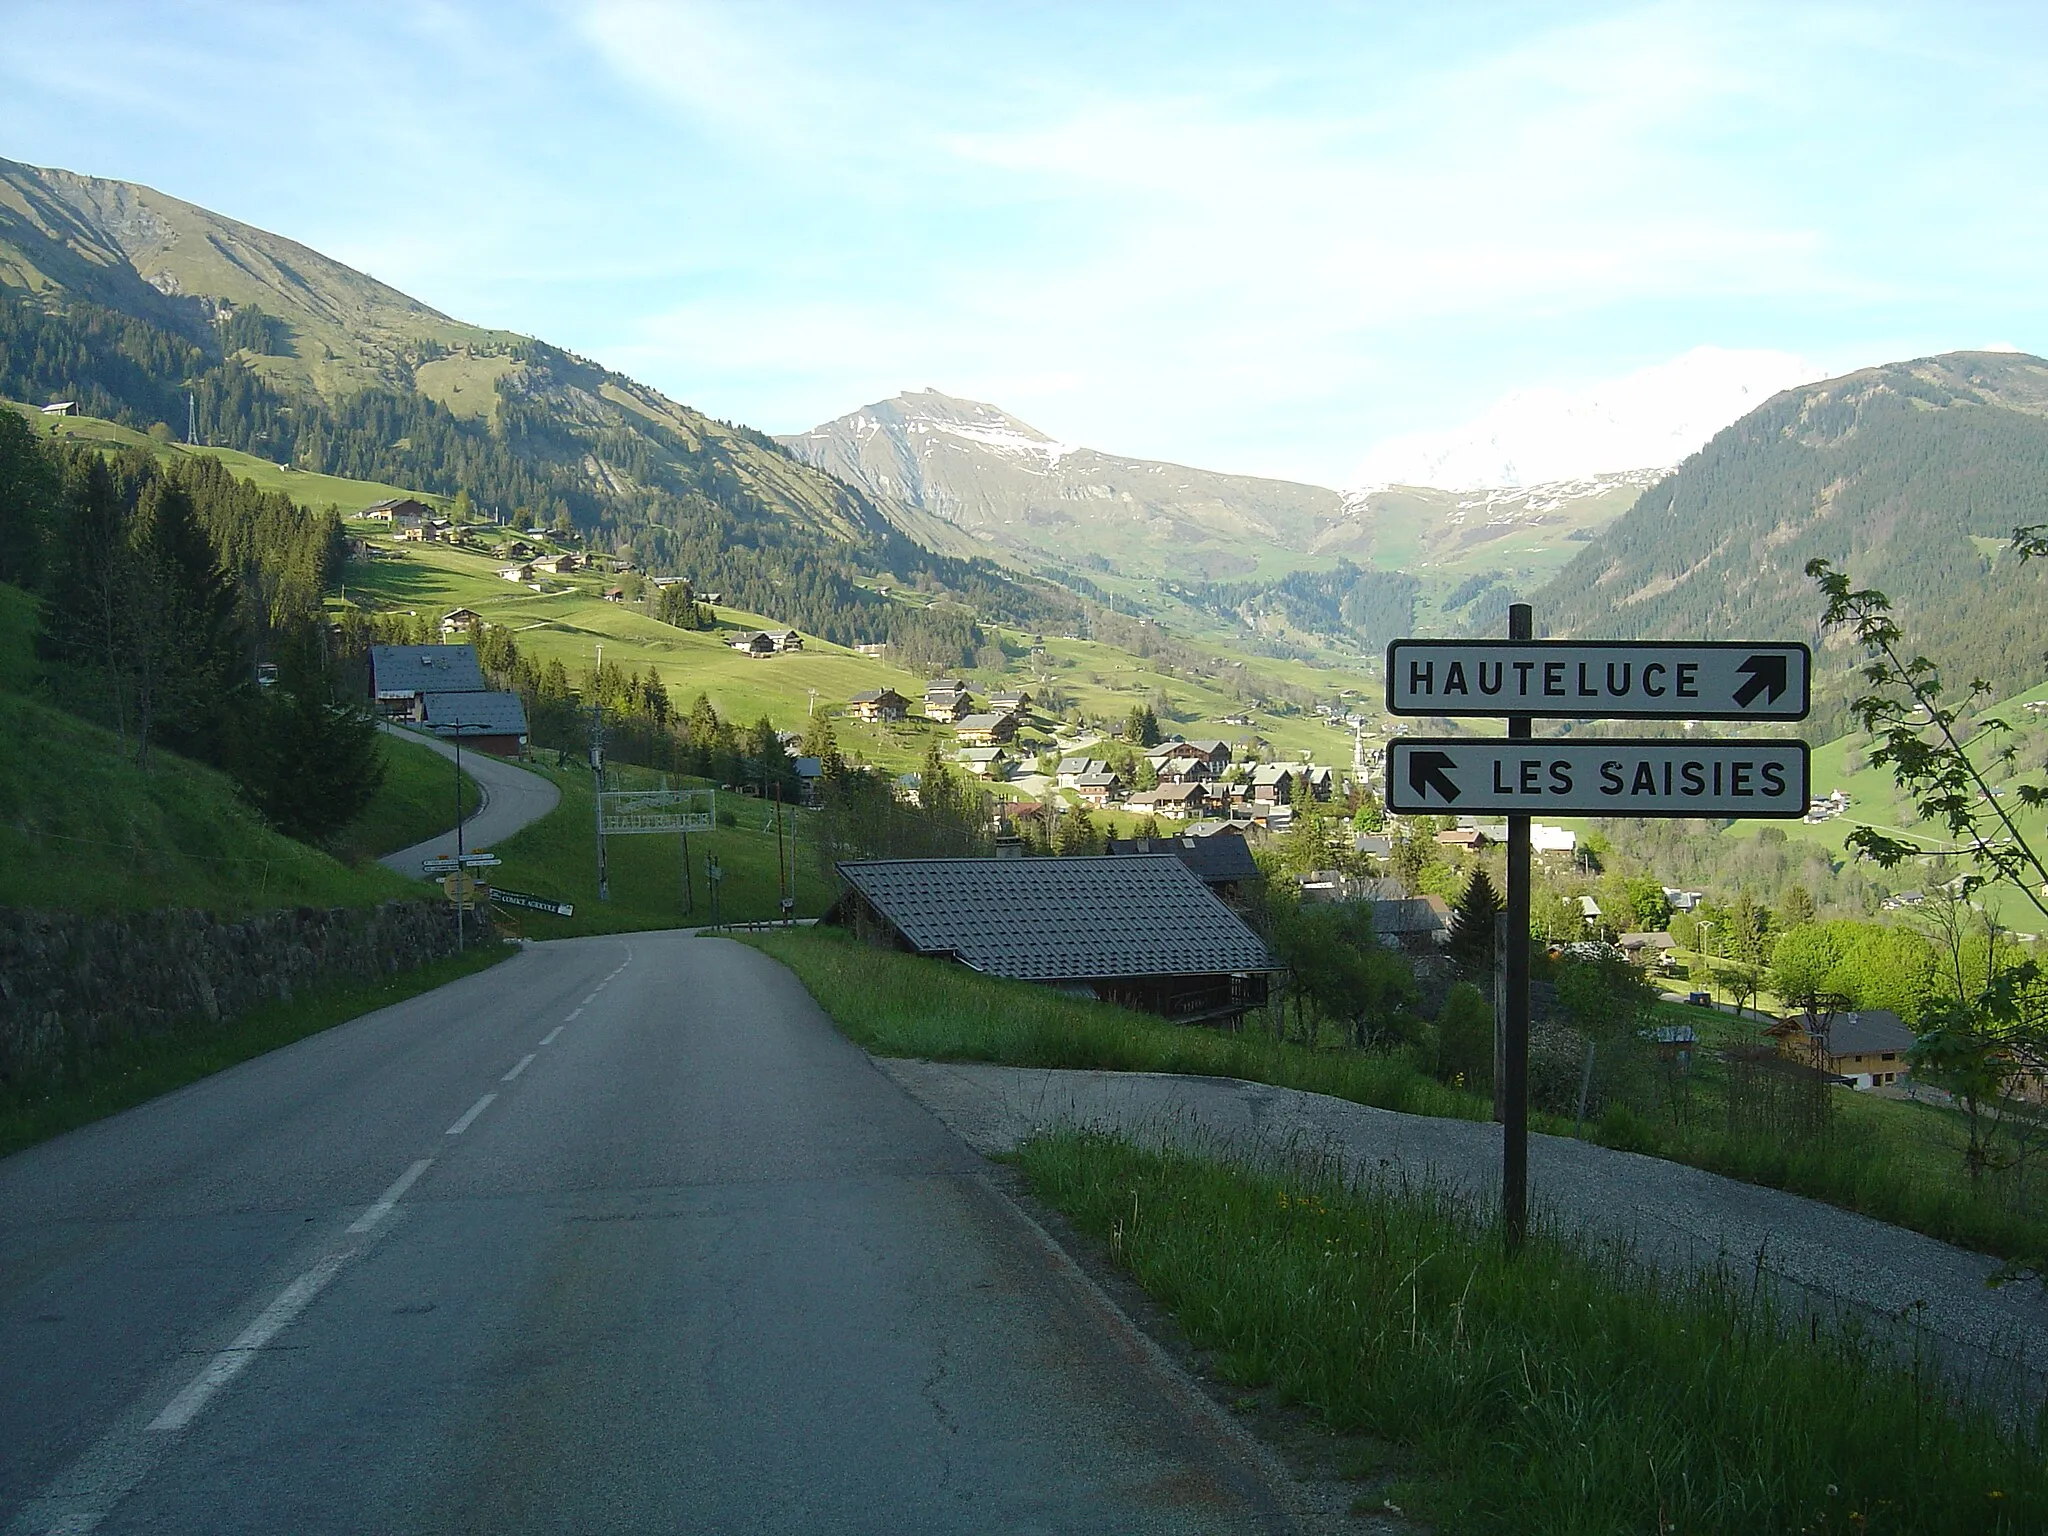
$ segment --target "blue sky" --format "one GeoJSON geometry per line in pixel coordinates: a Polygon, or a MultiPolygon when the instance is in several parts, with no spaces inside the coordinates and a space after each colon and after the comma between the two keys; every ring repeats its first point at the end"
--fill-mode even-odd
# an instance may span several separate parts
{"type": "Polygon", "coordinates": [[[1996,344],[2048,351],[2047,7],[2027,6],[889,4],[134,4],[8,2],[0,29],[0,156],[143,182],[318,247],[464,319],[533,333],[630,373],[712,413],[790,432],[909,387],[993,400],[1060,438],[1129,453],[1344,485],[1447,437],[1519,436],[1557,468],[1615,468],[1616,438],[1577,443],[1570,424],[1620,404],[1642,418],[1621,435],[1680,437],[1747,390],[1925,352],[1996,344]]]}

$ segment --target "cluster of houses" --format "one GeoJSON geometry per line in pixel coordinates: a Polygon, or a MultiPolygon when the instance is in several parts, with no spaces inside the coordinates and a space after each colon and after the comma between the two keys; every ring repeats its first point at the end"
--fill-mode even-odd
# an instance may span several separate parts
{"type": "Polygon", "coordinates": [[[1062,758],[1054,771],[1058,787],[1071,791],[1084,803],[1098,808],[1119,807],[1132,812],[1180,822],[1216,818],[1247,821],[1268,828],[1287,824],[1298,789],[1305,789],[1315,800],[1329,802],[1340,787],[1335,769],[1314,765],[1262,764],[1233,775],[1231,745],[1218,739],[1169,741],[1154,750],[1145,758],[1157,781],[1154,788],[1132,792],[1114,766],[1106,760],[1079,755],[1062,758]]]}
{"type": "Polygon", "coordinates": [[[761,658],[800,651],[803,647],[802,635],[793,628],[771,630],[747,630],[734,632],[727,640],[729,648],[753,658],[761,658]]]}
{"type": "Polygon", "coordinates": [[[414,498],[389,498],[362,509],[357,515],[363,519],[389,523],[395,540],[413,542],[440,542],[449,540],[453,535],[453,525],[448,519],[438,516],[433,508],[414,498]]]}
{"type": "Polygon", "coordinates": [[[386,718],[405,721],[459,741],[468,748],[507,758],[520,757],[528,742],[528,727],[522,699],[515,693],[492,690],[483,676],[475,647],[468,644],[376,645],[370,648],[370,694],[376,710],[386,718]]]}
{"type": "Polygon", "coordinates": [[[1820,823],[1846,813],[1851,800],[1846,791],[1838,788],[1825,797],[1816,797],[1812,799],[1807,813],[1803,819],[1808,823],[1820,823]]]}

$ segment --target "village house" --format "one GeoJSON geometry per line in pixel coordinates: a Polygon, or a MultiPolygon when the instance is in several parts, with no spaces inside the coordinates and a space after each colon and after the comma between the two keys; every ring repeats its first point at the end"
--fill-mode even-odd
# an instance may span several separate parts
{"type": "Polygon", "coordinates": [[[534,567],[529,563],[523,563],[501,568],[498,573],[501,579],[514,583],[527,584],[534,580],[534,567]]]}
{"type": "Polygon", "coordinates": [[[1254,770],[1251,781],[1252,800],[1259,805],[1291,804],[1298,772],[1292,766],[1277,764],[1263,764],[1254,770]]]}
{"type": "Polygon", "coordinates": [[[1193,819],[1208,814],[1209,802],[1204,786],[1199,782],[1172,784],[1161,784],[1157,788],[1132,795],[1126,802],[1126,809],[1137,814],[1147,814],[1175,820],[1193,819]]]}
{"type": "Polygon", "coordinates": [[[943,678],[931,681],[925,689],[923,702],[925,715],[929,718],[949,723],[957,723],[973,713],[972,700],[966,683],[956,678],[943,678]]]}
{"type": "Polygon", "coordinates": [[[1202,783],[1210,779],[1212,771],[1206,757],[1159,755],[1148,756],[1147,761],[1160,783],[1202,783]]]}
{"type": "Polygon", "coordinates": [[[528,742],[528,726],[523,703],[517,693],[492,691],[433,692],[422,696],[417,716],[418,722],[437,734],[460,740],[463,748],[505,758],[519,758],[528,742]]]}
{"type": "Polygon", "coordinates": [[[53,401],[39,408],[42,415],[72,417],[80,414],[79,406],[73,401],[53,401]]]}
{"type": "Polygon", "coordinates": [[[533,561],[533,567],[536,571],[557,576],[573,572],[580,567],[580,558],[571,551],[542,557],[533,561]]]}
{"type": "Polygon", "coordinates": [[[1112,770],[1105,769],[1080,775],[1072,786],[1073,791],[1084,804],[1094,808],[1106,808],[1121,796],[1122,782],[1112,770]]]}
{"type": "Polygon", "coordinates": [[[1110,765],[1104,760],[1095,759],[1084,755],[1070,755],[1061,758],[1056,765],[1055,780],[1057,787],[1065,789],[1077,788],[1079,779],[1084,775],[1110,772],[1110,765]]]}
{"type": "MultiPolygon", "coordinates": [[[[1219,776],[1229,768],[1233,756],[1229,744],[1219,739],[1179,740],[1163,743],[1157,750],[1157,756],[1173,760],[1175,763],[1196,766],[1208,777],[1219,776]]],[[[1181,772],[1177,777],[1186,778],[1191,776],[1181,772]]]]}
{"type": "Polygon", "coordinates": [[[1841,1078],[1859,1091],[1894,1084],[1908,1072],[1907,1055],[1917,1038],[1894,1011],[1878,1009],[1840,1013],[1829,1018],[1821,1032],[1809,1032],[1802,1018],[1783,1019],[1765,1032],[1777,1040],[1781,1055],[1841,1078]]]}
{"type": "Polygon", "coordinates": [[[993,692],[990,696],[990,707],[993,712],[1020,714],[1027,710],[1031,702],[1031,694],[1026,690],[1004,690],[993,692]]]}
{"type": "Polygon", "coordinates": [[[1377,940],[1386,947],[1412,953],[1430,953],[1448,941],[1451,918],[1450,908],[1443,897],[1433,896],[1372,900],[1372,930],[1377,940]]]}
{"type": "Polygon", "coordinates": [[[418,528],[424,519],[432,515],[432,510],[427,504],[412,498],[390,498],[369,505],[356,514],[358,518],[392,523],[396,527],[418,528]]]}
{"type": "Polygon", "coordinates": [[[613,603],[623,603],[625,599],[625,594],[622,588],[614,586],[606,588],[601,593],[602,600],[613,603]]]}
{"type": "Polygon", "coordinates": [[[752,658],[762,658],[776,655],[778,648],[773,637],[765,631],[752,630],[735,632],[727,641],[729,648],[746,654],[752,658]]]}
{"type": "Polygon", "coordinates": [[[1106,852],[1109,856],[1163,853],[1176,857],[1212,890],[1228,898],[1259,879],[1259,871],[1241,830],[1211,823],[1192,825],[1183,832],[1170,837],[1124,839],[1111,836],[1107,841],[1106,852]]]}
{"type": "Polygon", "coordinates": [[[841,862],[836,869],[849,888],[827,918],[877,942],[969,966],[980,973],[1028,981],[1189,1022],[1231,1020],[1266,1001],[1269,978],[1281,968],[1264,943],[1180,859],[1159,854],[1068,858],[910,859],[841,862]]]}
{"type": "Polygon", "coordinates": [[[1443,847],[1477,851],[1492,841],[1479,827],[1459,827],[1438,832],[1435,837],[1436,844],[1443,847]]]}
{"type": "Polygon", "coordinates": [[[481,693],[488,690],[473,644],[448,645],[373,645],[370,649],[370,693],[379,712],[387,716],[419,719],[423,700],[428,694],[481,693]]]}
{"type": "Polygon", "coordinates": [[[440,624],[442,635],[447,636],[465,633],[483,622],[483,616],[474,610],[466,608],[460,608],[445,615],[440,624]]]}
{"type": "Polygon", "coordinates": [[[893,689],[884,688],[867,690],[853,695],[848,702],[847,712],[851,718],[867,723],[884,723],[904,720],[908,709],[908,701],[893,689]]]}
{"type": "Polygon", "coordinates": [[[1002,746],[965,747],[958,753],[958,759],[964,770],[977,777],[999,779],[1007,777],[1010,761],[1008,754],[1002,746]]]}
{"type": "Polygon", "coordinates": [[[887,649],[886,644],[879,642],[862,642],[853,647],[855,653],[868,658],[879,659],[884,655],[887,649]]]}
{"type": "Polygon", "coordinates": [[[803,638],[795,628],[782,628],[764,632],[773,643],[777,653],[790,653],[800,651],[803,647],[803,638]]]}
{"type": "Polygon", "coordinates": [[[990,746],[1009,741],[1015,734],[1017,727],[1016,716],[1009,714],[984,713],[967,716],[959,720],[956,727],[959,740],[964,744],[972,746],[990,746]]]}

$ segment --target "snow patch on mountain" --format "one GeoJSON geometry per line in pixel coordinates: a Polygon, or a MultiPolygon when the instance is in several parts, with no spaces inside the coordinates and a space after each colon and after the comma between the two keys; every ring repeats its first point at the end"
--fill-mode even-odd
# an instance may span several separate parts
{"type": "Polygon", "coordinates": [[[1713,436],[1781,390],[1828,376],[1826,368],[1785,352],[1699,347],[1667,362],[1583,388],[1538,388],[1512,391],[1474,419],[1444,432],[1410,434],[1385,440],[1367,452],[1352,483],[1361,492],[1405,484],[1460,491],[1557,485],[1618,470],[1677,465],[1713,436]]]}

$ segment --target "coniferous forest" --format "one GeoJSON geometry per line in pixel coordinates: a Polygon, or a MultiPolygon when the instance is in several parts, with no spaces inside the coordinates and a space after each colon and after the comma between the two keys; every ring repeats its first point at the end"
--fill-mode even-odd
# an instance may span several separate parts
{"type": "MultiPolygon", "coordinates": [[[[285,323],[246,305],[219,324],[194,319],[188,334],[80,300],[52,308],[21,298],[0,303],[0,397],[76,400],[82,409],[144,431],[160,426],[182,434],[189,412],[201,441],[322,473],[395,483],[447,495],[463,492],[486,513],[575,527],[596,544],[658,571],[685,573],[738,606],[764,611],[835,642],[884,641],[943,666],[964,663],[981,639],[975,616],[1031,627],[1071,627],[1080,620],[1080,600],[1047,581],[1012,576],[989,562],[940,556],[902,537],[864,494],[789,462],[791,472],[827,488],[829,532],[772,504],[724,437],[691,437],[656,420],[635,418],[632,427],[573,419],[542,396],[554,385],[602,385],[592,367],[540,342],[518,342],[510,349],[525,365],[517,378],[500,379],[489,419],[459,417],[422,392],[372,387],[333,401],[311,393],[285,395],[246,359],[285,347],[285,323]],[[884,574],[955,602],[915,608],[883,599],[862,582],[884,574]]],[[[750,453],[788,457],[771,438],[730,429],[750,453]]]]}

